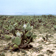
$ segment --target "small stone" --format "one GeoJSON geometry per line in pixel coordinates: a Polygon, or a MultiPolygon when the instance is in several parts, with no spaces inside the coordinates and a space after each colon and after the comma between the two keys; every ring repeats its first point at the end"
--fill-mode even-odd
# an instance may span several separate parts
{"type": "Polygon", "coordinates": [[[46,45],[50,44],[48,43],[50,42],[46,42],[46,45]]]}

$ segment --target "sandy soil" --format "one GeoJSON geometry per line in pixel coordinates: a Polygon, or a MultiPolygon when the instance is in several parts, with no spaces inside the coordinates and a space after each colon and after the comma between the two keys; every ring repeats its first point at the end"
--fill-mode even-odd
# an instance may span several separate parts
{"type": "MultiPolygon", "coordinates": [[[[12,52],[8,51],[10,50],[4,52],[5,54],[5,56],[56,56],[56,33],[54,34],[49,34],[48,39],[49,37],[49,41],[43,41],[42,36],[45,36],[47,34],[45,33],[40,34],[40,33],[36,31],[37,32],[35,32],[37,36],[35,40],[34,38],[34,42],[30,43],[33,47],[33,48],[26,50],[21,49],[20,51],[12,52]],[[50,37],[50,35],[51,35],[51,36],[50,37]]],[[[9,42],[4,40],[0,40],[0,53],[2,53],[1,49],[2,50],[6,45],[7,47],[7,45],[10,41],[9,42]]]]}

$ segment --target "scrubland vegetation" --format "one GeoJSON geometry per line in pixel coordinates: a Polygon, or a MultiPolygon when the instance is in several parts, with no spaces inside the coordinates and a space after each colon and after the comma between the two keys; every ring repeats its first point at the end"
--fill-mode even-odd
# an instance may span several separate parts
{"type": "MultiPolygon", "coordinates": [[[[33,46],[35,45],[29,44],[31,43],[35,44],[35,41],[39,41],[40,38],[40,42],[37,42],[42,45],[45,43],[45,45],[48,41],[48,44],[47,45],[51,43],[53,44],[53,41],[50,40],[55,39],[53,37],[55,36],[53,36],[56,32],[56,16],[50,15],[34,16],[36,15],[32,16],[4,16],[0,15],[0,55],[3,56],[4,55],[5,56],[4,53],[5,52],[6,53],[9,49],[10,51],[8,52],[14,52],[14,51],[18,52],[19,50],[22,51],[23,49],[23,53],[25,49],[26,50],[28,51],[34,49],[32,50],[36,50],[34,52],[37,50],[37,52],[41,52],[41,51],[44,47],[43,46],[39,46],[38,49],[38,50],[33,46]],[[40,37],[39,38],[39,34],[44,34],[42,33],[47,33],[45,34],[40,37]],[[51,37],[50,39],[48,38],[51,37]],[[4,44],[6,45],[3,45],[4,44]]],[[[49,55],[55,53],[53,51],[48,49],[48,50],[46,51],[47,55],[51,56],[49,55]]],[[[40,54],[36,56],[42,56],[40,55],[44,56],[45,55],[40,54]]],[[[26,56],[26,55],[27,54],[23,55],[26,56]]]]}

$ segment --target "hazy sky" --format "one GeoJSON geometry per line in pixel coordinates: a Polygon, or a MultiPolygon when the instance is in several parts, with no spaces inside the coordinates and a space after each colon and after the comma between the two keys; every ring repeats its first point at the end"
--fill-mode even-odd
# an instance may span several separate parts
{"type": "Polygon", "coordinates": [[[0,0],[0,16],[2,14],[3,15],[4,14],[9,15],[13,15],[20,14],[18,15],[23,14],[24,15],[25,13],[25,15],[29,14],[30,15],[31,14],[32,15],[36,14],[34,15],[43,14],[52,14],[56,15],[56,0],[0,0]]]}

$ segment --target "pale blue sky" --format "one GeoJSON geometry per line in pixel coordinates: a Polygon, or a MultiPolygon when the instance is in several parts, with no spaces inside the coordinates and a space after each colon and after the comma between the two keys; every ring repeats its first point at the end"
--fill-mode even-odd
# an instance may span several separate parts
{"type": "Polygon", "coordinates": [[[0,15],[25,15],[29,14],[30,15],[35,15],[33,14],[38,15],[41,14],[39,15],[48,14],[52,14],[56,15],[56,0],[0,0],[0,15]]]}

